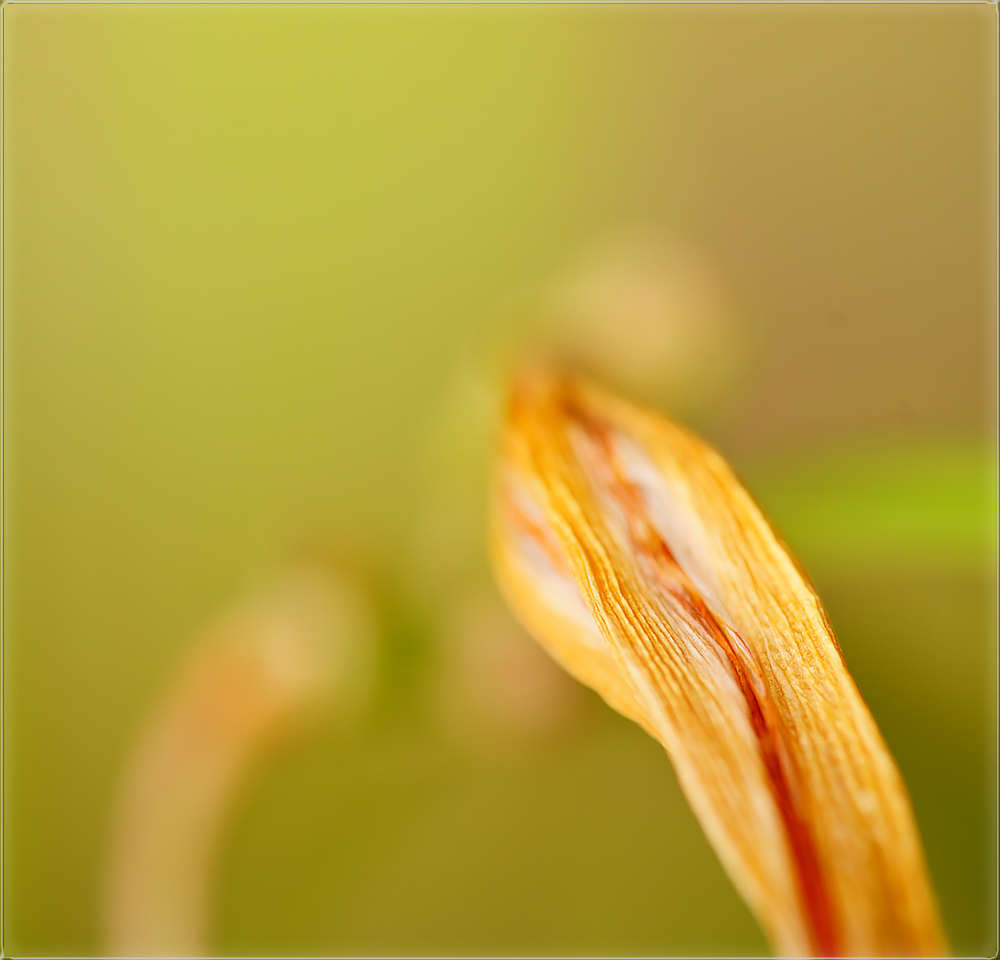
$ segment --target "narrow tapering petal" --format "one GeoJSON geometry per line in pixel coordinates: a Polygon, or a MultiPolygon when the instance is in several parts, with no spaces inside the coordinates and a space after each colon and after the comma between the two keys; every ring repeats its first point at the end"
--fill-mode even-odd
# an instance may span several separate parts
{"type": "Polygon", "coordinates": [[[496,476],[491,525],[492,555],[501,589],[526,627],[570,673],[599,692],[611,706],[643,725],[670,753],[682,788],[731,878],[782,955],[942,956],[946,949],[905,786],[845,663],[822,607],[809,582],[717,451],[659,413],[623,401],[578,378],[536,367],[519,376],[513,387],[496,476]]]}

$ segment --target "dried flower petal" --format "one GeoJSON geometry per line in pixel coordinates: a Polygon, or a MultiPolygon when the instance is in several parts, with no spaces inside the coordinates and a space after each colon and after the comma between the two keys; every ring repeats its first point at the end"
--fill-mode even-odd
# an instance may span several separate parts
{"type": "Polygon", "coordinates": [[[365,597],[349,581],[318,568],[303,565],[284,572],[204,626],[145,722],[124,771],[114,817],[103,902],[106,946],[111,956],[205,956],[219,846],[227,817],[247,773],[266,747],[321,706],[331,706],[345,719],[364,704],[370,680],[372,619],[365,597]]]}
{"type": "Polygon", "coordinates": [[[800,569],[719,454],[668,418],[611,396],[585,381],[535,368],[520,375],[512,393],[494,496],[491,537],[494,566],[503,591],[522,622],[565,668],[662,742],[674,762],[678,779],[723,865],[780,953],[798,955],[940,955],[946,950],[913,816],[902,779],[849,673],[820,602],[800,569]]]}

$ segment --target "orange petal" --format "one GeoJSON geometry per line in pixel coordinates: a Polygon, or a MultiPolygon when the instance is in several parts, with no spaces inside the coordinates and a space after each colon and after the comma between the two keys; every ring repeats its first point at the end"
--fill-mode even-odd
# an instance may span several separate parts
{"type": "Polygon", "coordinates": [[[846,667],[819,600],[804,575],[717,451],[659,413],[623,401],[580,379],[541,368],[521,373],[512,392],[493,497],[490,546],[499,583],[515,613],[560,664],[660,741],[673,760],[680,784],[729,875],[780,953],[794,955],[941,955],[947,951],[904,783],[846,667]]]}

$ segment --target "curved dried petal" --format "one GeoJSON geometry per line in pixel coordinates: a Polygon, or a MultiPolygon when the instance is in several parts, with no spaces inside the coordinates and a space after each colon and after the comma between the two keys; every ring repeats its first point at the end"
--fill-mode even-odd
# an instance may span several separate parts
{"type": "Polygon", "coordinates": [[[365,596],[348,580],[305,564],[284,572],[203,627],[161,696],[155,701],[125,766],[115,808],[106,867],[103,909],[107,951],[112,956],[147,957],[206,957],[209,925],[220,840],[228,816],[247,774],[266,748],[323,704],[334,707],[343,718],[361,707],[369,692],[373,622],[365,596]]]}
{"type": "Polygon", "coordinates": [[[538,369],[521,374],[513,390],[494,493],[491,536],[494,565],[502,590],[522,622],[567,670],[663,743],[674,763],[680,783],[724,867],[781,954],[804,955],[940,955],[946,950],[905,785],[850,675],[814,590],[726,463],[710,446],[658,413],[624,402],[579,379],[538,369]]]}

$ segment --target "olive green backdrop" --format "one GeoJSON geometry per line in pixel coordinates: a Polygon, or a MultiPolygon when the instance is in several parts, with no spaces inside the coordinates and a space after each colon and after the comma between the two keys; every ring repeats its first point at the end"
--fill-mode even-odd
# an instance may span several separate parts
{"type": "Polygon", "coordinates": [[[241,954],[454,953],[762,954],[767,946],[700,834],[659,746],[592,697],[572,735],[523,756],[471,757],[451,747],[429,720],[420,689],[433,664],[429,627],[402,582],[400,545],[420,495],[411,473],[426,412],[469,337],[487,330],[601,232],[623,223],[650,223],[700,242],[739,295],[750,349],[733,396],[697,423],[737,465],[815,578],[854,674],[908,780],[955,951],[982,956],[995,952],[995,249],[995,8],[989,5],[797,7],[672,6],[118,5],[8,3],[3,9],[4,782],[3,945],[7,955],[99,954],[98,881],[115,781],[137,724],[193,629],[262,568],[307,542],[347,558],[377,586],[384,669],[376,709],[351,737],[324,724],[259,768],[227,834],[214,935],[220,952],[241,954]]]}

